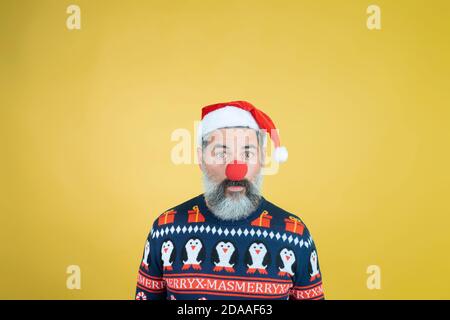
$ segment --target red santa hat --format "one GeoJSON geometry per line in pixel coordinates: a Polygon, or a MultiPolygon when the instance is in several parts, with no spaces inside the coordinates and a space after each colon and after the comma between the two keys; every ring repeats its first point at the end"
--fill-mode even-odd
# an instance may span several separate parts
{"type": "Polygon", "coordinates": [[[198,142],[201,147],[202,139],[203,136],[217,129],[231,127],[248,127],[256,130],[263,129],[268,132],[274,145],[274,159],[278,162],[285,162],[288,157],[288,153],[285,147],[280,145],[280,139],[276,128],[270,117],[247,101],[230,101],[232,102],[219,103],[206,106],[202,108],[202,118],[198,130],[198,142]]]}

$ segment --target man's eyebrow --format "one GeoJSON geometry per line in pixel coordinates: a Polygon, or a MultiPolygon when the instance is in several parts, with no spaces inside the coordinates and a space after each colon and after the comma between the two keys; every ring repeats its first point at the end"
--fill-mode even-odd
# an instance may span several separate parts
{"type": "Polygon", "coordinates": [[[220,148],[229,149],[229,147],[227,147],[227,146],[223,144],[218,143],[213,146],[213,150],[216,148],[220,148]]]}
{"type": "Polygon", "coordinates": [[[251,144],[252,145],[248,145],[244,146],[244,149],[251,149],[252,148],[257,149],[257,147],[255,145],[251,144]]]}

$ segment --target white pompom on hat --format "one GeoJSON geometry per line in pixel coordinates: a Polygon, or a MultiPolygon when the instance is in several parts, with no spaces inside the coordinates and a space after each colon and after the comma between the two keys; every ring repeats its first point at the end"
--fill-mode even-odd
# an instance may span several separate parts
{"type": "Polygon", "coordinates": [[[277,129],[270,117],[247,101],[230,101],[232,102],[219,103],[206,106],[202,108],[202,117],[198,129],[198,144],[201,146],[202,137],[207,134],[217,129],[231,127],[247,127],[255,129],[262,129],[269,133],[275,148],[273,156],[276,162],[287,162],[288,154],[286,147],[280,145],[280,140],[277,129]]]}

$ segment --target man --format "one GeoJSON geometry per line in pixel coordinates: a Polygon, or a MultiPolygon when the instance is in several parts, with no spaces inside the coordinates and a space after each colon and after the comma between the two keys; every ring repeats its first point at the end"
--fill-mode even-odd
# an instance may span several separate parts
{"type": "Polygon", "coordinates": [[[197,196],[162,213],[153,223],[152,229],[147,239],[139,271],[136,293],[136,299],[278,299],[283,300],[324,299],[321,274],[318,261],[317,250],[308,229],[299,217],[280,208],[261,195],[262,171],[265,154],[265,131],[269,134],[275,147],[274,155],[277,162],[287,161],[287,150],[280,146],[279,136],[273,123],[267,115],[246,101],[233,101],[206,106],[202,110],[202,119],[198,132],[198,156],[203,178],[204,193],[197,196]]]}

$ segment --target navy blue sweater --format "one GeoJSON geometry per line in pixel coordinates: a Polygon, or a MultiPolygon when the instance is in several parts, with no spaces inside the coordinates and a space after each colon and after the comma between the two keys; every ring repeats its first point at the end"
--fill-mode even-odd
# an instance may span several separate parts
{"type": "Polygon", "coordinates": [[[262,197],[258,208],[246,218],[238,221],[225,221],[218,218],[207,208],[203,194],[201,194],[161,214],[154,222],[146,242],[137,280],[136,299],[148,300],[161,299],[258,299],[283,300],[324,299],[323,288],[316,247],[308,229],[299,217],[280,208],[262,197]]]}

